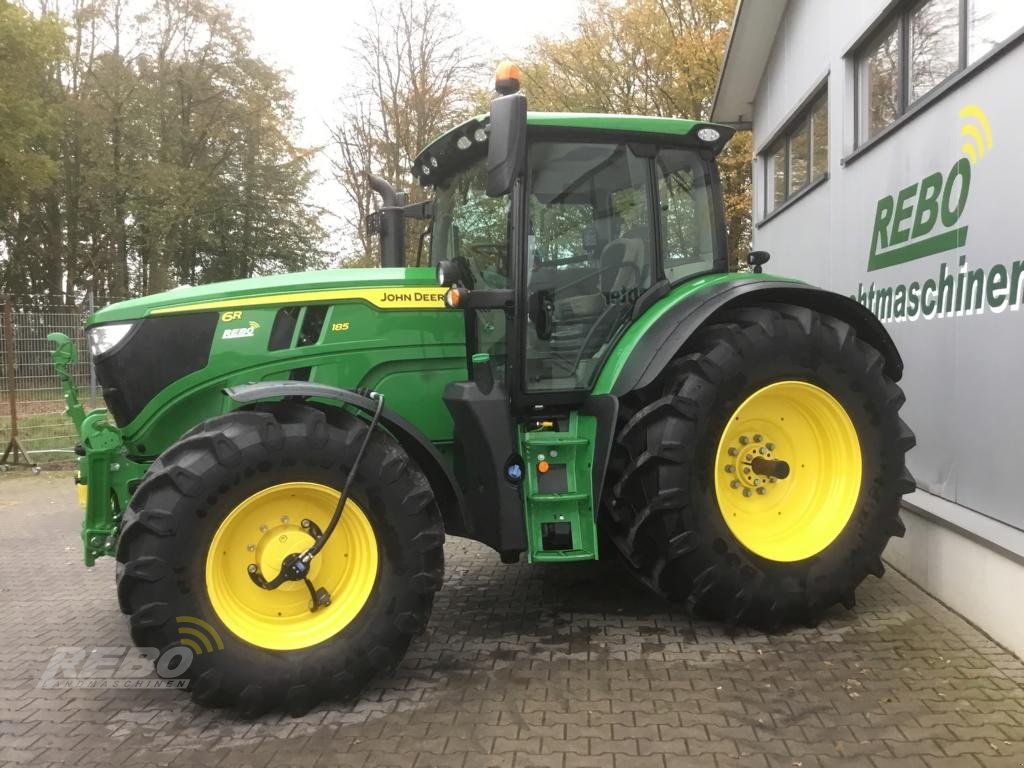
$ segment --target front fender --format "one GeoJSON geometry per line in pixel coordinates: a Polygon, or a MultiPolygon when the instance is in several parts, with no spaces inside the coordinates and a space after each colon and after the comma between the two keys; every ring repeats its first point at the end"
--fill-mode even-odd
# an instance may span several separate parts
{"type": "Polygon", "coordinates": [[[774,277],[752,276],[747,279],[730,279],[713,282],[695,291],[667,297],[648,311],[658,313],[636,333],[627,332],[616,346],[624,347],[617,356],[614,351],[609,360],[619,361],[613,366],[607,366],[599,378],[595,394],[607,393],[618,397],[651,384],[698,329],[724,310],[742,306],[785,303],[804,307],[838,318],[851,325],[862,339],[876,348],[885,357],[885,373],[896,382],[902,377],[903,363],[895,344],[879,320],[865,307],[849,297],[801,283],[774,277]]]}
{"type": "MultiPolygon", "coordinates": [[[[402,446],[425,474],[434,492],[435,500],[444,520],[446,532],[452,535],[468,536],[464,514],[464,504],[461,491],[450,469],[437,449],[415,426],[393,411],[385,407],[381,411],[380,422],[402,446]]],[[[225,394],[234,401],[248,405],[280,397],[315,398],[343,403],[369,413],[375,411],[376,403],[362,391],[296,380],[262,382],[232,387],[224,390],[225,394]]]]}

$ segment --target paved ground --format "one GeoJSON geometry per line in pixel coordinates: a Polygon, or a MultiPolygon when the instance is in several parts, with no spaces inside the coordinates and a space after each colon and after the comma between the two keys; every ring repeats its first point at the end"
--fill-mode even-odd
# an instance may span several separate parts
{"type": "MultiPolygon", "coordinates": [[[[358,705],[321,707],[301,719],[274,717],[247,724],[192,706],[181,693],[166,691],[60,691],[36,687],[56,646],[109,647],[128,643],[126,623],[114,604],[112,561],[84,570],[76,533],[80,517],[68,479],[44,476],[0,479],[0,765],[303,765],[609,768],[689,766],[1024,766],[1024,664],[896,574],[863,585],[856,613],[837,610],[819,626],[769,637],[751,632],[731,636],[715,625],[693,621],[635,587],[613,564],[555,567],[502,566],[492,552],[460,539],[449,542],[447,578],[430,626],[393,677],[378,682],[358,705]]],[[[1019,596],[1007,596],[1007,605],[1021,607],[1019,596]]]]}

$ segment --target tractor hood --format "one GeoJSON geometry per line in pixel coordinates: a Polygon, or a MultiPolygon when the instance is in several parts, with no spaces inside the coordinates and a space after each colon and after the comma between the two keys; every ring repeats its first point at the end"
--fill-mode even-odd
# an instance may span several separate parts
{"type": "Polygon", "coordinates": [[[382,290],[386,288],[411,287],[437,288],[434,268],[355,268],[314,271],[235,280],[198,286],[182,287],[165,292],[113,304],[96,311],[88,321],[88,326],[142,319],[148,317],[211,310],[231,310],[286,303],[315,303],[319,301],[336,301],[343,298],[362,299],[378,305],[386,305],[389,298],[396,303],[406,301],[410,307],[421,301],[435,302],[434,292],[441,296],[443,291],[432,290],[429,297],[416,297],[416,292],[395,294],[382,290]]]}
{"type": "Polygon", "coordinates": [[[212,417],[230,408],[223,392],[226,387],[256,381],[299,380],[341,382],[349,386],[378,382],[373,372],[380,365],[409,357],[416,374],[402,379],[401,394],[419,395],[423,386],[422,361],[425,347],[450,341],[451,374],[435,385],[436,392],[449,378],[466,375],[462,313],[447,312],[433,267],[340,269],[254,278],[179,289],[112,305],[92,315],[87,333],[95,373],[109,411],[118,427],[135,441],[133,449],[138,455],[153,455],[174,441],[174,423],[200,412],[212,417]]]}

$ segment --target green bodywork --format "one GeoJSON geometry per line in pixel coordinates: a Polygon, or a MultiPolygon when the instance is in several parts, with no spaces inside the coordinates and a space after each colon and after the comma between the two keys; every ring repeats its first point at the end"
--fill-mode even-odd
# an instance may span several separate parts
{"type": "MultiPolygon", "coordinates": [[[[263,277],[181,289],[112,305],[95,313],[87,322],[91,325],[198,311],[217,312],[218,320],[208,365],[203,369],[176,381],[154,398],[131,423],[123,426],[122,433],[133,455],[155,457],[181,436],[183,423],[191,425],[233,409],[222,389],[246,383],[287,379],[296,368],[311,367],[308,380],[340,387],[362,387],[384,393],[389,408],[403,414],[433,442],[443,444],[451,441],[451,420],[439,396],[449,380],[466,377],[464,327],[460,313],[445,311],[433,268],[341,269],[263,277]],[[328,306],[318,343],[268,351],[268,339],[279,308],[328,306]],[[393,288],[395,296],[431,297],[432,308],[407,308],[402,300],[385,309],[360,298],[336,298],[338,291],[393,288]],[[251,336],[224,338],[224,331],[249,328],[258,325],[251,336]]],[[[295,328],[303,324],[301,314],[295,328]]]]}
{"type": "MultiPolygon", "coordinates": [[[[79,460],[79,480],[88,490],[82,534],[87,565],[113,551],[120,516],[131,498],[131,483],[141,477],[153,459],[199,422],[238,408],[223,389],[246,383],[287,379],[293,369],[310,366],[309,381],[341,387],[362,387],[383,393],[388,407],[412,422],[446,457],[450,455],[452,420],[441,398],[447,382],[467,378],[463,314],[440,306],[430,309],[383,309],[361,299],[332,300],[328,295],[342,289],[374,286],[437,293],[433,269],[339,270],[261,278],[183,289],[116,304],[94,313],[89,325],[188,311],[195,304],[215,302],[219,318],[208,366],[169,385],[128,425],[114,427],[103,408],[84,414],[66,365],[73,360],[74,345],[61,334],[53,334],[55,365],[64,387],[68,413],[77,427],[85,454],[79,460]],[[267,352],[267,342],[274,316],[281,307],[296,305],[296,294],[303,294],[306,307],[324,304],[329,307],[318,344],[267,352]],[[222,330],[245,326],[252,320],[260,324],[252,337],[222,339],[222,330]],[[349,323],[346,331],[331,331],[338,324],[349,323]]],[[[530,560],[568,560],[596,558],[596,536],[592,523],[594,510],[590,484],[594,430],[594,418],[573,413],[568,432],[519,433],[519,444],[528,469],[524,480],[528,539],[535,544],[541,523],[571,518],[576,539],[572,551],[552,553],[531,545],[530,560]],[[549,455],[552,446],[561,453],[556,462],[569,464],[569,494],[554,499],[537,491],[536,455],[549,455]]],[[[660,316],[698,290],[723,282],[761,278],[747,274],[712,274],[678,285],[628,328],[609,355],[593,391],[599,395],[610,391],[635,343],[660,316]]]]}
{"type": "MultiPolygon", "coordinates": [[[[383,393],[387,408],[405,418],[451,463],[454,424],[441,396],[449,382],[467,380],[465,324],[462,312],[445,308],[433,268],[339,269],[255,278],[180,289],[115,304],[95,312],[88,326],[134,322],[153,317],[216,312],[217,318],[207,364],[162,388],[129,422],[115,427],[104,408],[84,413],[67,366],[75,359],[74,345],[62,334],[53,334],[55,367],[63,385],[68,412],[80,436],[79,482],[87,487],[86,511],[82,531],[86,565],[114,551],[121,516],[140,478],[154,459],[197,423],[239,408],[224,389],[245,384],[302,378],[310,382],[344,388],[362,388],[383,393]],[[298,312],[293,338],[279,349],[267,349],[273,327],[283,307],[298,312]],[[320,307],[327,310],[317,337],[302,347],[296,342],[307,312],[320,307]]],[[[598,557],[592,477],[596,427],[594,417],[573,411],[563,431],[539,431],[520,423],[517,446],[526,463],[522,494],[530,560],[567,561],[598,557]],[[572,548],[545,552],[539,542],[543,524],[572,522],[572,548]],[[558,493],[544,492],[537,472],[540,456],[565,477],[565,487],[558,493]]],[[[607,356],[592,392],[610,393],[636,343],[658,318],[695,292],[725,281],[754,280],[767,276],[744,274],[706,274],[676,285],[624,331],[607,356]]],[[[692,121],[647,117],[530,113],[528,125],[681,136],[700,124],[692,121]]],[[[424,153],[466,128],[465,123],[427,148],[424,153]]]]}

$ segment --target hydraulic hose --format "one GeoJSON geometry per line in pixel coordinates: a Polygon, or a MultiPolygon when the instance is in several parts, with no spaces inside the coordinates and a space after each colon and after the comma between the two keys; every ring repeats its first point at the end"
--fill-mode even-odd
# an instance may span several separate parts
{"type": "Polygon", "coordinates": [[[378,424],[385,400],[382,394],[374,392],[364,393],[376,401],[376,406],[367,432],[348,474],[338,503],[327,527],[308,550],[301,555],[301,559],[308,563],[315,555],[319,553],[335,530],[340,521],[344,507],[347,502],[350,492],[351,484],[355,476],[371,437],[378,424]]]}
{"type": "Polygon", "coordinates": [[[384,397],[380,393],[364,390],[355,390],[360,394],[375,401],[375,407],[368,428],[354,460],[349,470],[338,502],[327,527],[322,532],[313,521],[303,519],[302,524],[303,528],[315,537],[313,544],[302,553],[293,553],[286,556],[277,575],[269,581],[261,574],[259,566],[253,562],[247,569],[249,576],[258,587],[273,591],[287,581],[304,581],[311,597],[310,610],[314,612],[321,607],[330,604],[331,596],[324,587],[315,588],[308,577],[311,561],[323,548],[340,523],[343,511],[349,497],[352,483],[356,475],[374,431],[378,426],[384,403],[384,397]]]}

